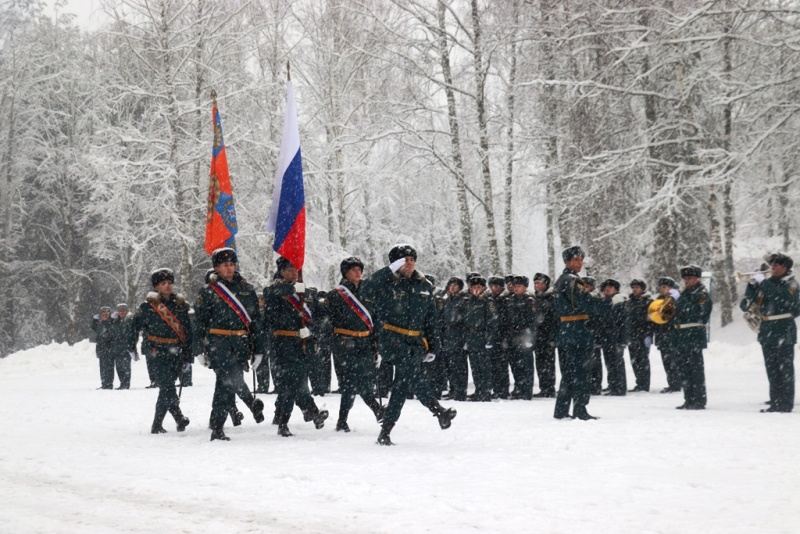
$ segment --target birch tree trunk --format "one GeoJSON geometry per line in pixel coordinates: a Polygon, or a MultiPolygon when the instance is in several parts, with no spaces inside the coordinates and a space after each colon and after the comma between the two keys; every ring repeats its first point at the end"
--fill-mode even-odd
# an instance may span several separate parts
{"type": "Polygon", "coordinates": [[[460,130],[453,87],[453,81],[450,64],[449,49],[446,27],[446,9],[445,0],[438,0],[437,9],[439,61],[442,72],[447,103],[451,153],[454,169],[461,236],[464,256],[466,263],[467,269],[472,270],[476,266],[472,244],[472,223],[466,189],[460,138],[460,130]]]}
{"type": "Polygon", "coordinates": [[[493,190],[489,156],[489,143],[488,128],[486,116],[486,102],[485,95],[486,73],[483,63],[482,32],[480,17],[477,0],[471,0],[471,13],[474,45],[473,56],[475,72],[476,94],[476,106],[479,136],[479,154],[482,176],[484,196],[484,205],[486,220],[490,263],[492,272],[500,272],[500,259],[496,234],[496,227],[493,203],[493,190]]]}

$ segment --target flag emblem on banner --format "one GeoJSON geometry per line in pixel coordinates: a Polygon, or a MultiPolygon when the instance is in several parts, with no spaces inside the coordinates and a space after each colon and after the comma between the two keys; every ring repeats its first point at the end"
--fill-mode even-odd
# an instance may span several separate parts
{"type": "Polygon", "coordinates": [[[216,100],[216,93],[212,92],[213,105],[212,110],[212,119],[214,134],[209,179],[209,188],[206,218],[206,232],[204,249],[210,254],[216,249],[225,247],[236,248],[235,238],[238,228],[231,183],[229,174],[221,122],[216,100]]]}

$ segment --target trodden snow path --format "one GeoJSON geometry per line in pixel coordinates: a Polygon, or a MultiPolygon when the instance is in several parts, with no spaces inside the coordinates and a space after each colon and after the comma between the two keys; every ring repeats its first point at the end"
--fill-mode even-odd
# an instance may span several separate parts
{"type": "MultiPolygon", "coordinates": [[[[657,393],[666,384],[658,352],[652,351],[653,391],[619,398],[593,397],[589,409],[600,421],[553,420],[553,399],[443,404],[457,408],[458,415],[449,431],[440,430],[434,417],[416,401],[408,401],[392,436],[396,447],[375,445],[379,427],[359,398],[350,416],[351,434],[334,432],[340,396],[315,397],[332,414],[323,430],[315,430],[296,409],[289,425],[296,437],[280,438],[270,423],[275,396],[261,395],[267,407],[267,421],[257,426],[246,408],[243,426],[225,428],[231,442],[210,442],[207,427],[213,389],[213,372],[195,366],[193,387],[183,390],[182,407],[192,424],[180,435],[168,415],[165,435],[149,434],[156,394],[147,384],[144,360],[133,364],[132,391],[98,391],[99,375],[93,345],[85,342],[70,346],[54,344],[16,353],[0,362],[0,532],[23,532],[393,532],[686,533],[795,533],[800,531],[799,414],[760,414],[768,389],[759,347],[746,332],[713,343],[706,352],[708,410],[699,412],[677,411],[682,395],[657,393]]],[[[629,388],[634,380],[627,362],[629,388]]]]}

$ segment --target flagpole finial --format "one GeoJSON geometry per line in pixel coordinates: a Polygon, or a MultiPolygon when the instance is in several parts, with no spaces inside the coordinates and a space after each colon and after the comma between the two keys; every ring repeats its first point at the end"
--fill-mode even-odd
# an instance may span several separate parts
{"type": "Polygon", "coordinates": [[[290,63],[291,62],[287,61],[287,81],[291,81],[290,63]]]}
{"type": "Polygon", "coordinates": [[[217,94],[215,89],[212,89],[210,95],[212,99],[214,107],[218,106],[217,105],[217,94]]]}

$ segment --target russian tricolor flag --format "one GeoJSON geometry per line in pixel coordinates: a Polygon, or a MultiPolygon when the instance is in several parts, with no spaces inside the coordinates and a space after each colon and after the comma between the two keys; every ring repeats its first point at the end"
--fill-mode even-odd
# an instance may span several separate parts
{"type": "Polygon", "coordinates": [[[291,262],[296,269],[303,268],[305,245],[305,206],[302,165],[296,107],[292,84],[290,80],[287,84],[287,102],[282,140],[276,173],[273,201],[265,230],[269,232],[274,232],[275,236],[273,248],[279,254],[291,262]]]}

